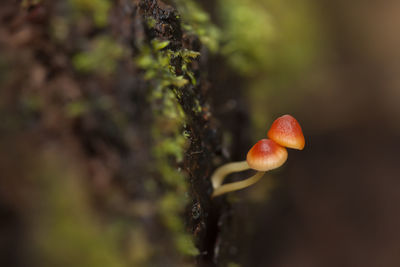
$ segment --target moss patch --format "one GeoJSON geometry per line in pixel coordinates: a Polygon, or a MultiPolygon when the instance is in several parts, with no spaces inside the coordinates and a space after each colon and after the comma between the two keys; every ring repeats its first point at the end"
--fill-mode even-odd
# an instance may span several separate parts
{"type": "Polygon", "coordinates": [[[219,47],[220,33],[219,29],[211,22],[210,18],[208,13],[204,12],[198,4],[192,0],[173,0],[176,6],[182,19],[182,28],[189,33],[193,34],[199,37],[200,41],[212,52],[217,52],[219,47]]]}
{"type": "Polygon", "coordinates": [[[75,55],[73,59],[73,63],[76,69],[81,72],[85,73],[89,73],[94,72],[104,75],[108,75],[113,73],[116,69],[119,58],[120,60],[124,55],[124,48],[113,40],[112,40],[110,36],[100,36],[92,40],[87,51],[81,52],[75,55]]]}

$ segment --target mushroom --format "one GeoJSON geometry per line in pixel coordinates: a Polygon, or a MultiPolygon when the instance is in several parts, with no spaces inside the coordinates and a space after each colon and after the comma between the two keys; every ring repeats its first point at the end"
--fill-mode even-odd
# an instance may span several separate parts
{"type": "Polygon", "coordinates": [[[286,160],[288,155],[286,149],[270,139],[262,139],[255,144],[248,152],[246,161],[230,163],[222,166],[215,171],[211,178],[214,190],[212,197],[214,197],[233,191],[245,188],[259,181],[266,171],[280,167],[286,160]],[[246,170],[251,168],[258,171],[256,174],[244,180],[227,184],[221,186],[224,179],[229,173],[246,170]]]}
{"type": "Polygon", "coordinates": [[[300,125],[295,118],[290,115],[283,115],[274,121],[270,129],[267,134],[270,139],[263,139],[257,142],[249,151],[247,155],[246,161],[228,163],[216,169],[211,178],[212,185],[214,190],[212,197],[215,197],[230,192],[245,188],[259,181],[266,171],[280,167],[287,159],[288,154],[285,147],[301,150],[305,147],[305,140],[300,125]],[[225,177],[231,173],[243,171],[249,169],[253,169],[258,171],[256,174],[244,180],[222,185],[225,177]]]}
{"type": "Polygon", "coordinates": [[[290,148],[301,150],[305,147],[305,141],[303,133],[300,125],[296,119],[290,115],[283,115],[275,120],[271,126],[267,134],[269,138],[273,140],[280,145],[285,147],[290,148]]]}

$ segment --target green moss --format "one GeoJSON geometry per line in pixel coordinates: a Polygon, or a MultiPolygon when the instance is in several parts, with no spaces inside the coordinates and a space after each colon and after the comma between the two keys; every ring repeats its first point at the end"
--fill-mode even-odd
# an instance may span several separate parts
{"type": "Polygon", "coordinates": [[[157,144],[159,145],[155,148],[154,153],[161,156],[162,154],[163,153],[167,153],[169,155],[173,156],[176,160],[177,162],[181,162],[183,158],[183,147],[185,143],[185,139],[181,136],[176,136],[173,138],[166,138],[160,143],[157,144]]]}
{"type": "MultiPolygon", "coordinates": [[[[183,161],[188,135],[183,134],[183,128],[186,123],[186,116],[181,106],[178,102],[188,84],[197,85],[197,80],[191,68],[191,62],[200,56],[200,52],[184,49],[174,51],[169,48],[169,41],[155,39],[148,45],[143,45],[140,49],[140,54],[135,58],[135,62],[144,72],[144,78],[150,82],[149,102],[151,103],[154,117],[154,122],[152,130],[154,164],[155,168],[160,175],[161,181],[168,190],[159,200],[159,216],[169,233],[169,237],[177,253],[186,256],[198,255],[199,251],[195,246],[192,238],[185,228],[183,216],[185,208],[188,203],[188,186],[185,174],[178,166],[183,161]]],[[[179,1],[175,1],[182,17],[182,23],[185,31],[199,36],[200,40],[211,50],[216,51],[218,46],[217,35],[217,30],[210,22],[208,15],[191,1],[179,1]]],[[[195,100],[193,111],[197,113],[201,113],[202,109],[199,101],[195,100]]],[[[146,19],[148,28],[154,27],[155,23],[154,19],[146,19]]]]}
{"type": "Polygon", "coordinates": [[[196,82],[193,72],[189,71],[188,65],[192,60],[200,55],[200,53],[185,49],[180,50],[175,52],[169,49],[164,49],[169,45],[168,41],[153,40],[151,46],[142,46],[140,55],[136,58],[136,62],[139,67],[145,70],[145,79],[152,80],[156,83],[157,90],[154,92],[160,96],[160,89],[171,86],[180,88],[186,85],[190,81],[194,85],[196,82]],[[181,59],[182,63],[180,67],[184,75],[176,75],[176,70],[171,61],[178,58],[181,59]],[[189,78],[188,80],[185,76],[189,78]]]}
{"type": "Polygon", "coordinates": [[[198,99],[195,99],[194,107],[192,109],[196,114],[200,114],[202,111],[202,107],[198,99]]]}
{"type": "MultiPolygon", "coordinates": [[[[171,238],[178,253],[190,256],[197,255],[198,251],[195,247],[191,236],[186,233],[183,220],[183,213],[185,208],[188,203],[187,192],[187,182],[183,173],[177,168],[176,164],[182,161],[185,148],[186,138],[180,133],[183,119],[178,111],[172,116],[164,116],[165,112],[161,112],[153,128],[153,138],[158,141],[154,144],[153,153],[155,160],[155,167],[160,174],[164,183],[169,190],[159,201],[159,211],[163,223],[169,231],[171,238]]],[[[180,105],[175,101],[175,107],[180,105]]],[[[173,111],[167,111],[168,114],[173,111]]]]}
{"type": "Polygon", "coordinates": [[[124,53],[124,48],[113,40],[108,36],[99,36],[91,42],[89,50],[76,54],[73,58],[73,64],[76,69],[77,70],[84,73],[91,73],[93,72],[105,75],[111,74],[115,71],[118,61],[123,57],[124,53]]]}
{"type": "Polygon", "coordinates": [[[153,154],[155,158],[155,167],[161,175],[165,184],[179,194],[183,194],[186,190],[186,183],[184,175],[177,169],[176,165],[182,161],[185,149],[186,140],[180,130],[185,120],[185,116],[175,96],[171,90],[167,89],[162,89],[163,97],[161,98],[153,98],[153,106],[155,113],[155,121],[152,132],[153,139],[155,142],[153,149],[153,154]]]}
{"type": "Polygon", "coordinates": [[[195,35],[199,37],[200,41],[212,52],[217,52],[219,47],[220,32],[218,28],[212,23],[208,14],[202,10],[202,8],[195,2],[191,0],[173,0],[176,6],[182,19],[182,26],[184,30],[195,35]]]}
{"type": "Polygon", "coordinates": [[[200,53],[198,52],[193,51],[185,49],[181,49],[183,50],[180,50],[175,53],[174,54],[175,57],[180,57],[182,60],[182,64],[181,68],[184,74],[189,78],[191,83],[194,85],[198,84],[197,83],[193,72],[189,70],[189,67],[188,67],[192,60],[200,56],[200,53]]]}
{"type": "Polygon", "coordinates": [[[160,175],[163,183],[168,190],[159,200],[159,214],[163,223],[168,230],[172,241],[177,252],[178,253],[189,256],[197,255],[198,252],[194,245],[193,241],[184,228],[183,213],[185,208],[188,203],[187,192],[188,191],[186,178],[183,172],[179,169],[177,165],[182,162],[187,140],[182,133],[182,128],[185,122],[185,116],[173,90],[166,88],[162,88],[159,95],[151,97],[155,119],[152,131],[154,143],[153,148],[154,164],[155,168],[160,175]]]}
{"type": "Polygon", "coordinates": [[[175,237],[174,243],[180,253],[184,255],[193,256],[197,256],[199,253],[198,249],[195,246],[193,242],[193,238],[189,235],[184,233],[181,233],[175,237]]]}
{"type": "Polygon", "coordinates": [[[152,106],[154,113],[154,122],[152,132],[153,140],[155,140],[153,147],[154,165],[162,180],[168,190],[159,200],[159,215],[164,225],[169,231],[171,240],[178,254],[190,256],[199,254],[191,237],[186,231],[184,226],[183,215],[184,210],[187,204],[187,182],[184,173],[178,168],[178,164],[182,162],[187,140],[182,133],[182,129],[186,119],[183,110],[179,103],[177,98],[181,93],[180,88],[189,83],[196,83],[194,75],[190,69],[190,64],[193,59],[199,56],[198,52],[187,50],[172,51],[168,49],[169,41],[152,40],[151,46],[142,46],[141,53],[136,59],[136,63],[144,70],[144,77],[150,81],[151,90],[149,96],[149,100],[152,106]],[[172,65],[172,61],[181,63],[178,67],[182,70],[183,75],[176,75],[176,67],[172,65]]]}
{"type": "Polygon", "coordinates": [[[198,255],[199,251],[195,246],[192,237],[185,231],[183,222],[181,214],[187,204],[187,198],[182,194],[178,194],[171,192],[165,195],[161,200],[160,205],[161,217],[164,223],[169,230],[172,235],[172,239],[175,247],[178,252],[183,255],[192,256],[198,255]]]}
{"type": "Polygon", "coordinates": [[[156,24],[156,20],[154,18],[150,17],[146,17],[146,21],[147,27],[151,29],[152,28],[154,28],[156,24]]]}
{"type": "Polygon", "coordinates": [[[184,231],[184,227],[182,219],[179,215],[186,205],[186,200],[181,197],[177,194],[173,192],[169,192],[162,197],[159,204],[162,217],[163,221],[170,231],[177,233],[184,231]]]}

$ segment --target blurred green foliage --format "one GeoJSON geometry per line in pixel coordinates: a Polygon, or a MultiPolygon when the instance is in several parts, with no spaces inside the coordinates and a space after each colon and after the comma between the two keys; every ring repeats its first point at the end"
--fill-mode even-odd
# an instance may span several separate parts
{"type": "Polygon", "coordinates": [[[306,66],[312,61],[312,56],[316,49],[316,38],[318,38],[318,26],[315,22],[315,16],[308,0],[303,0],[295,2],[287,2],[275,0],[219,0],[219,18],[221,21],[224,34],[222,52],[232,64],[236,68],[242,73],[253,77],[263,73],[284,68],[283,71],[292,73],[306,66]]]}
{"type": "Polygon", "coordinates": [[[74,118],[82,116],[84,114],[90,110],[90,108],[91,104],[89,102],[82,100],[76,100],[67,104],[65,108],[65,112],[67,116],[67,117],[74,118]]]}
{"type": "Polygon", "coordinates": [[[218,17],[222,23],[223,38],[221,52],[235,69],[240,73],[247,82],[246,91],[251,110],[254,128],[255,138],[264,134],[266,126],[271,119],[269,113],[270,109],[265,104],[274,96],[279,95],[286,96],[286,100],[295,99],[297,88],[292,87],[296,82],[311,67],[323,46],[323,32],[316,20],[317,14],[309,0],[291,1],[291,2],[276,0],[218,0],[218,17]]]}
{"type": "Polygon", "coordinates": [[[125,266],[122,261],[113,237],[105,234],[104,227],[100,224],[98,218],[92,213],[82,180],[82,174],[76,171],[77,167],[71,168],[73,161],[62,159],[64,153],[51,149],[41,155],[36,169],[31,178],[39,186],[37,189],[40,197],[35,202],[35,211],[32,225],[36,228],[33,232],[33,238],[37,252],[36,256],[41,266],[74,266],[91,267],[103,266],[118,267],[125,266]]]}
{"type": "Polygon", "coordinates": [[[111,2],[108,0],[68,0],[74,12],[77,17],[84,17],[88,15],[93,19],[95,25],[99,27],[103,27],[107,25],[108,21],[108,14],[111,7],[111,2]]]}
{"type": "Polygon", "coordinates": [[[182,133],[182,128],[185,122],[185,116],[172,90],[163,88],[163,97],[153,96],[153,103],[155,114],[155,120],[153,126],[153,141],[154,139],[153,153],[155,160],[154,164],[157,171],[162,176],[162,181],[168,190],[159,200],[159,210],[162,221],[169,231],[173,243],[176,249],[180,254],[192,256],[198,254],[198,251],[194,245],[191,235],[188,234],[184,226],[183,213],[188,202],[188,191],[186,178],[183,172],[176,166],[182,162],[186,143],[186,139],[182,133]]]}
{"type": "Polygon", "coordinates": [[[182,18],[182,26],[185,31],[193,34],[199,37],[200,41],[212,52],[217,52],[219,47],[219,40],[221,34],[219,30],[211,21],[209,14],[204,11],[195,1],[191,0],[173,0],[178,10],[179,14],[182,18]]]}
{"type": "Polygon", "coordinates": [[[105,75],[112,74],[115,70],[117,66],[118,60],[122,58],[124,54],[124,48],[113,40],[112,40],[110,36],[104,35],[105,36],[100,36],[91,41],[90,47],[87,51],[81,52],[75,55],[73,61],[74,66],[78,71],[86,73],[95,72],[105,75]]]}
{"type": "Polygon", "coordinates": [[[182,132],[186,119],[185,115],[178,101],[174,92],[169,88],[163,88],[161,98],[158,93],[152,95],[152,102],[155,119],[153,126],[152,134],[154,142],[153,153],[155,160],[154,164],[157,171],[161,176],[163,183],[168,190],[159,200],[159,210],[162,221],[169,231],[173,243],[176,249],[180,254],[190,256],[197,255],[198,251],[194,245],[191,235],[189,235],[184,226],[183,213],[188,202],[188,193],[187,183],[185,175],[177,166],[182,163],[184,153],[186,149],[186,139],[182,132]]]}
{"type": "Polygon", "coordinates": [[[250,75],[254,75],[263,71],[271,62],[272,55],[271,44],[276,37],[276,28],[274,27],[270,12],[257,1],[253,0],[219,0],[219,17],[223,25],[223,41],[222,52],[235,69],[244,74],[250,75]]]}

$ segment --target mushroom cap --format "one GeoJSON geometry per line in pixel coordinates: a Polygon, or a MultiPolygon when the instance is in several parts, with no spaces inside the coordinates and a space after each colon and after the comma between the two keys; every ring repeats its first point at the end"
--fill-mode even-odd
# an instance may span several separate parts
{"type": "Polygon", "coordinates": [[[266,171],[280,167],[287,159],[288,155],[286,148],[279,145],[273,141],[268,139],[262,139],[255,144],[249,151],[247,155],[247,162],[250,168],[260,171],[266,171]]]}
{"type": "Polygon", "coordinates": [[[295,118],[290,115],[283,115],[275,120],[267,134],[268,137],[273,140],[280,145],[286,147],[301,150],[305,147],[305,141],[303,133],[299,123],[295,118]]]}

